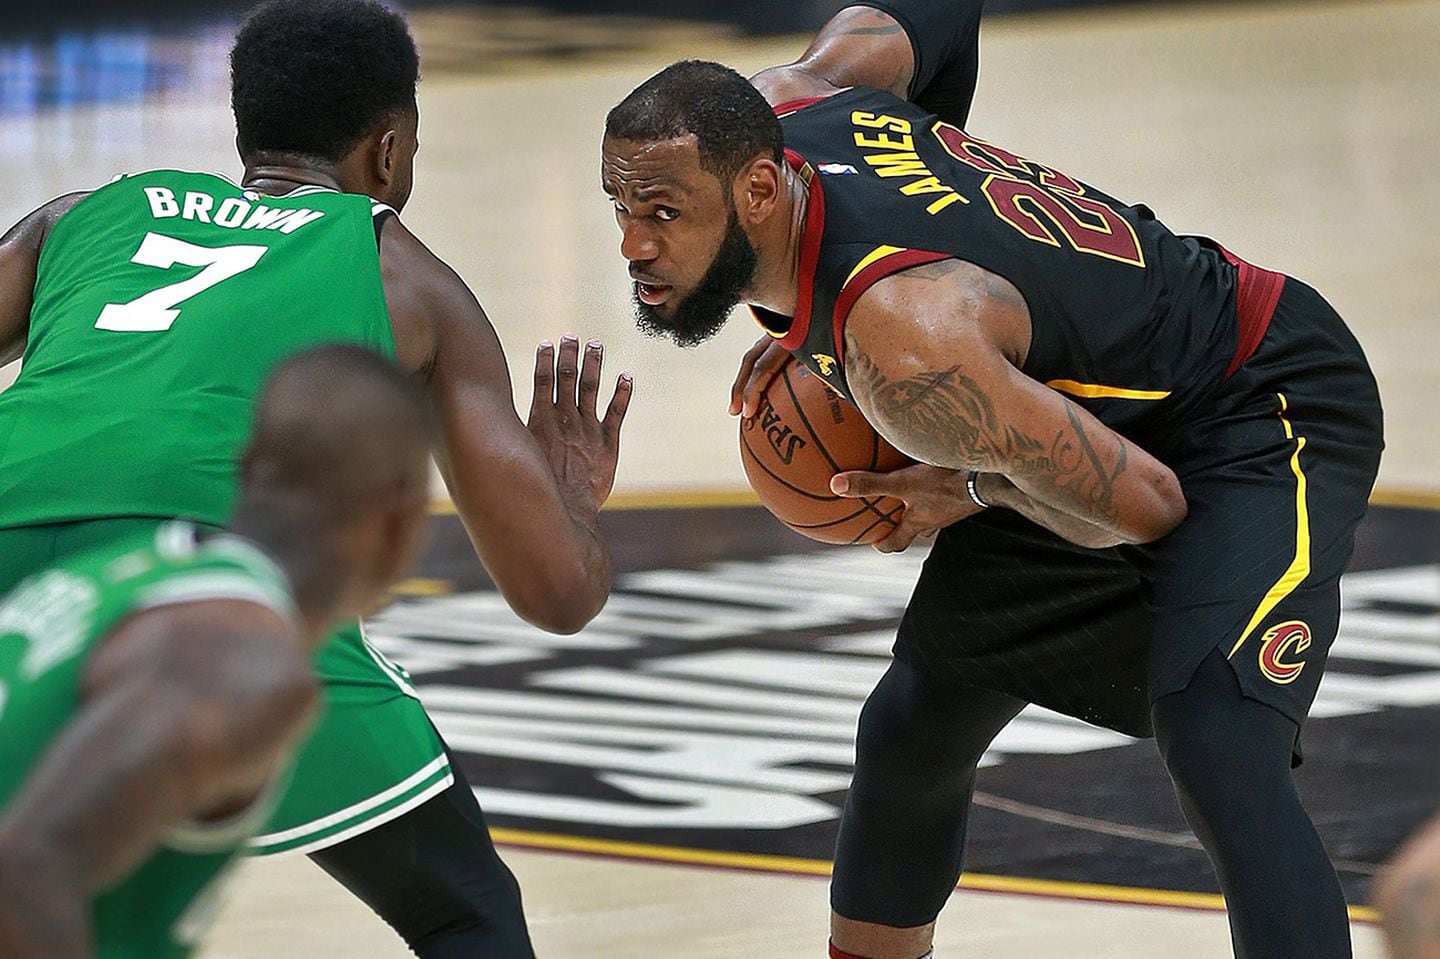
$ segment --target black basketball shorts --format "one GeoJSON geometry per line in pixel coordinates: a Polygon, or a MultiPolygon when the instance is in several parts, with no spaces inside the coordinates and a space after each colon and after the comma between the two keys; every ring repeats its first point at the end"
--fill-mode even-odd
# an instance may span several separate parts
{"type": "Polygon", "coordinates": [[[1313,701],[1339,619],[1339,587],[1377,470],[1383,438],[1378,389],[1358,344],[1333,309],[1311,287],[1289,278],[1260,347],[1191,418],[1163,457],[1181,481],[1190,512],[1174,533],[1154,544],[1091,551],[1073,546],[1012,512],[995,509],[949,527],[938,536],[901,624],[894,654],[920,670],[961,684],[996,690],[1130,735],[1149,735],[1151,702],[1186,687],[1199,664],[1215,648],[1226,656],[1246,696],[1270,705],[1301,724],[1313,701]]]}

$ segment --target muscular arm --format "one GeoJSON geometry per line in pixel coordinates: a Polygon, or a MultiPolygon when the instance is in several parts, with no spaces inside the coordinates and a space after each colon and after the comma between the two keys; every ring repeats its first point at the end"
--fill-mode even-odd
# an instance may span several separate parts
{"type": "Polygon", "coordinates": [[[404,364],[423,373],[443,427],[436,458],[455,505],[482,562],[511,607],[525,620],[553,632],[574,633],[591,620],[607,600],[612,580],[611,556],[598,528],[598,507],[609,491],[608,481],[599,497],[589,484],[596,476],[575,477],[575,482],[563,488],[540,444],[516,413],[508,367],[497,335],[477,300],[459,277],[419,243],[398,221],[390,220],[381,238],[387,297],[404,364]]]}
{"type": "Polygon", "coordinates": [[[825,96],[851,86],[872,86],[911,100],[946,121],[962,127],[966,124],[976,87],[979,61],[979,30],[983,0],[857,0],[827,23],[799,61],[760,73],[751,80],[772,105],[806,97],[825,96]]]}
{"type": "Polygon", "coordinates": [[[88,194],[76,193],[55,200],[27,216],[0,238],[0,367],[23,356],[27,336],[40,255],[44,243],[55,223],[88,194]]]}
{"type": "Polygon", "coordinates": [[[1121,544],[1124,540],[1110,529],[1050,506],[1027,494],[1002,474],[984,473],[976,481],[982,499],[991,506],[1009,509],[1017,512],[1039,525],[1048,529],[1070,542],[1086,548],[1099,549],[1121,544]]]}
{"type": "Polygon", "coordinates": [[[251,800],[272,776],[276,763],[305,727],[315,698],[315,683],[290,626],[267,609],[246,603],[210,601],[138,615],[111,636],[93,660],[85,678],[82,709],[34,769],[0,821],[0,954],[10,959],[67,959],[89,955],[89,899],[135,868],[176,827],[251,800]]]}
{"type": "MultiPolygon", "coordinates": [[[[889,442],[918,460],[940,466],[1001,474],[1024,498],[1006,502],[1061,535],[1081,533],[1051,511],[1095,527],[1118,542],[1144,543],[1164,536],[1182,521],[1187,509],[1176,477],[1168,468],[1071,401],[1021,373],[1018,367],[1028,343],[1028,315],[1019,294],[1006,281],[969,264],[951,259],[900,273],[877,283],[856,303],[848,321],[846,371],[856,402],[889,442]]],[[[1080,545],[1110,544],[1084,535],[1080,545]]]]}
{"type": "Polygon", "coordinates": [[[802,98],[827,95],[851,86],[871,86],[906,98],[913,74],[914,58],[911,43],[900,24],[886,13],[865,6],[851,6],[842,10],[824,26],[801,58],[793,63],[768,69],[754,76],[751,81],[772,106],[802,98]]]}

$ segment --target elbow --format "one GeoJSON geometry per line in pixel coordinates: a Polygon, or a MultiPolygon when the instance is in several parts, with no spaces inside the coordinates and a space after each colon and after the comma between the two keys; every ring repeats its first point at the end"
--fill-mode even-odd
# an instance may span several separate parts
{"type": "Polygon", "coordinates": [[[600,606],[593,603],[582,603],[570,597],[557,597],[556,601],[531,604],[511,603],[512,607],[517,614],[528,623],[548,632],[560,635],[574,635],[586,627],[599,612],[600,606]]]}
{"type": "Polygon", "coordinates": [[[1129,543],[1138,545],[1158,541],[1171,533],[1183,523],[1188,514],[1188,504],[1179,480],[1171,470],[1162,468],[1149,485],[1149,495],[1144,499],[1145,507],[1136,511],[1132,521],[1124,531],[1123,539],[1129,543]]]}
{"type": "Polygon", "coordinates": [[[507,598],[514,612],[528,623],[548,632],[561,635],[573,635],[585,628],[601,611],[608,599],[611,585],[611,577],[608,566],[601,576],[581,568],[554,572],[532,583],[532,588],[507,598]]]}

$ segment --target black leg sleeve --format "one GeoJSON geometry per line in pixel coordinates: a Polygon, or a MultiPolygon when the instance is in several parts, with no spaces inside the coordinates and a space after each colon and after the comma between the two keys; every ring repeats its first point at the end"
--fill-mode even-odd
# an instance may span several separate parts
{"type": "Polygon", "coordinates": [[[976,88],[979,62],[979,32],[983,0],[858,0],[852,5],[871,7],[889,14],[904,28],[910,39],[915,60],[915,70],[909,92],[909,99],[949,123],[962,127],[966,124],[976,88]]]}
{"type": "Polygon", "coordinates": [[[1237,959],[1348,959],[1352,956],[1346,905],[1337,875],[1295,789],[1291,771],[1292,751],[1298,730],[1294,722],[1273,708],[1243,696],[1232,668],[1217,649],[1202,663],[1187,689],[1158,699],[1152,713],[1158,743],[1186,817],[1212,860],[1226,901],[1237,959]]]}
{"type": "Polygon", "coordinates": [[[995,736],[1025,705],[1020,700],[995,692],[937,683],[896,659],[868,699],[860,717],[855,772],[842,817],[831,888],[831,907],[844,918],[898,927],[912,927],[933,922],[954,888],[961,870],[969,806],[977,763],[995,736]]]}
{"type": "Polygon", "coordinates": [[[517,882],[496,852],[483,815],[471,789],[451,757],[456,780],[448,790],[402,816],[354,838],[312,854],[310,858],[386,920],[421,959],[534,959],[517,882]]]}

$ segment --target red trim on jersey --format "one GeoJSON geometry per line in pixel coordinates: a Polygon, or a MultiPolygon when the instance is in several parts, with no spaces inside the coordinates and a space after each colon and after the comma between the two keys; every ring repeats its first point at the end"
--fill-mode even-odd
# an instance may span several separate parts
{"type": "MultiPolygon", "coordinates": [[[[825,202],[820,176],[810,168],[806,219],[800,243],[799,279],[796,312],[786,333],[777,340],[783,349],[793,352],[805,342],[810,324],[814,282],[824,228],[825,202]]],[[[799,154],[787,149],[785,153],[786,160],[795,171],[803,176],[808,164],[799,154]]]]}
{"type": "Polygon", "coordinates": [[[1285,275],[1256,266],[1240,259],[1222,246],[1216,244],[1223,257],[1238,270],[1236,300],[1238,323],[1238,339],[1236,351],[1223,376],[1229,378],[1257,350],[1264,337],[1276,308],[1286,280],[1285,275]]]}
{"type": "Polygon", "coordinates": [[[863,959],[861,957],[842,951],[831,941],[828,945],[829,959],[863,959]]]}
{"type": "Polygon", "coordinates": [[[783,116],[796,112],[823,100],[828,99],[834,93],[821,96],[801,98],[785,102],[772,107],[777,117],[783,116]]]}
{"type": "Polygon", "coordinates": [[[867,289],[885,277],[909,268],[951,258],[951,254],[905,249],[898,252],[882,257],[869,265],[844,286],[836,301],[832,320],[837,361],[844,364],[844,326],[854,305],[867,289]]]}

